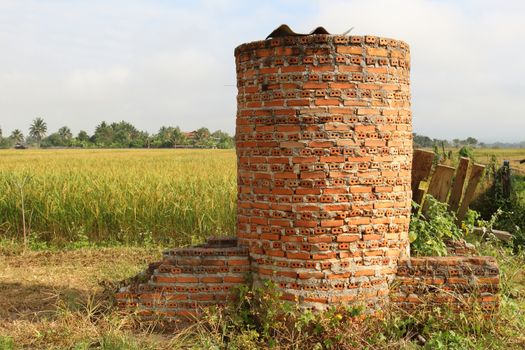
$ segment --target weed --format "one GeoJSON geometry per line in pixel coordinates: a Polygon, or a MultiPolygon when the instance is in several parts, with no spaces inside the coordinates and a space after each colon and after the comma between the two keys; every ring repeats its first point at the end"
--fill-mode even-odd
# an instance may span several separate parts
{"type": "Polygon", "coordinates": [[[416,255],[421,255],[430,256],[434,255],[443,256],[447,254],[446,240],[459,240],[462,236],[462,232],[456,225],[456,218],[454,214],[448,211],[447,204],[439,202],[431,196],[427,195],[426,200],[428,207],[424,215],[421,210],[417,210],[417,214],[413,215],[410,223],[409,238],[411,242],[411,251],[416,255]]]}

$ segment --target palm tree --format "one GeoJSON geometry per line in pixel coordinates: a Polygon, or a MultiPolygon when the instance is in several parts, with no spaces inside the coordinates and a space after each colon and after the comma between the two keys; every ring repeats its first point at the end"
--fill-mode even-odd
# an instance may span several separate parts
{"type": "Polygon", "coordinates": [[[47,125],[42,118],[35,118],[33,122],[30,127],[30,136],[37,140],[38,144],[40,145],[41,140],[45,137],[47,130],[47,125]]]}
{"type": "Polygon", "coordinates": [[[73,136],[71,130],[66,126],[62,126],[58,131],[58,133],[63,140],[66,141],[70,141],[73,136]]]}
{"type": "Polygon", "coordinates": [[[11,136],[10,136],[13,141],[17,143],[20,143],[24,141],[24,136],[22,132],[18,129],[16,129],[12,131],[11,136]]]}

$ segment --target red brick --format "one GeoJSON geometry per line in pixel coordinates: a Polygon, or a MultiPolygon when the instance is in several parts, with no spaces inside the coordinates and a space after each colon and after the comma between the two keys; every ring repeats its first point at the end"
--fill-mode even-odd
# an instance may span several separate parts
{"type": "Polygon", "coordinates": [[[292,259],[296,259],[309,260],[311,256],[310,255],[309,253],[301,252],[287,252],[286,254],[287,258],[292,259]]]}
{"type": "Polygon", "coordinates": [[[224,282],[229,283],[243,283],[245,282],[245,278],[240,276],[224,276],[224,282]]]}
{"type": "Polygon", "coordinates": [[[365,276],[373,276],[375,275],[375,271],[371,269],[368,269],[364,270],[359,270],[354,272],[354,276],[356,277],[365,276]]]}
{"type": "Polygon", "coordinates": [[[343,226],[344,224],[344,220],[322,220],[321,223],[321,227],[332,227],[343,226]]]}
{"type": "Polygon", "coordinates": [[[200,280],[203,283],[222,283],[223,281],[222,277],[211,276],[207,276],[205,277],[201,277],[200,280]]]}

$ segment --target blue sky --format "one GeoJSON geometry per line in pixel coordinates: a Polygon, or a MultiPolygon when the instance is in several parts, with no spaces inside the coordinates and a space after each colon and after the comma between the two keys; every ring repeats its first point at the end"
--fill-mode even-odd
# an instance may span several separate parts
{"type": "Polygon", "coordinates": [[[412,99],[415,131],[433,137],[453,139],[473,136],[485,141],[525,141],[525,65],[521,62],[525,51],[525,2],[516,0],[488,1],[375,0],[263,1],[220,0],[214,1],[146,1],[0,0],[0,126],[6,134],[19,127],[26,133],[31,120],[40,116],[46,120],[51,132],[66,124],[76,132],[82,129],[92,132],[95,125],[103,120],[110,121],[126,120],[147,131],[154,132],[162,125],[179,125],[184,131],[206,126],[213,130],[220,129],[233,133],[235,121],[235,76],[233,48],[241,43],[262,39],[281,23],[287,23],[298,32],[307,32],[320,24],[335,34],[354,26],[353,34],[369,34],[402,39],[410,44],[412,60],[412,99]]]}

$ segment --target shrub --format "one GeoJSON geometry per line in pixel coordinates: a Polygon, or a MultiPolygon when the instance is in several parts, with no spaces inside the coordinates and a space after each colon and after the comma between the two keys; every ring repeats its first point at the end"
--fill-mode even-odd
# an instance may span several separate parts
{"type": "Polygon", "coordinates": [[[422,212],[421,208],[417,208],[417,213],[413,215],[410,223],[409,236],[411,244],[411,250],[414,255],[435,255],[442,256],[447,255],[446,241],[453,240],[459,240],[462,236],[462,232],[456,225],[456,219],[455,215],[447,210],[447,204],[439,202],[431,196],[427,195],[426,200],[428,207],[425,213],[422,212]]]}
{"type": "Polygon", "coordinates": [[[459,151],[459,155],[462,157],[467,157],[472,159],[473,157],[473,150],[471,147],[467,146],[463,146],[459,151]]]}

